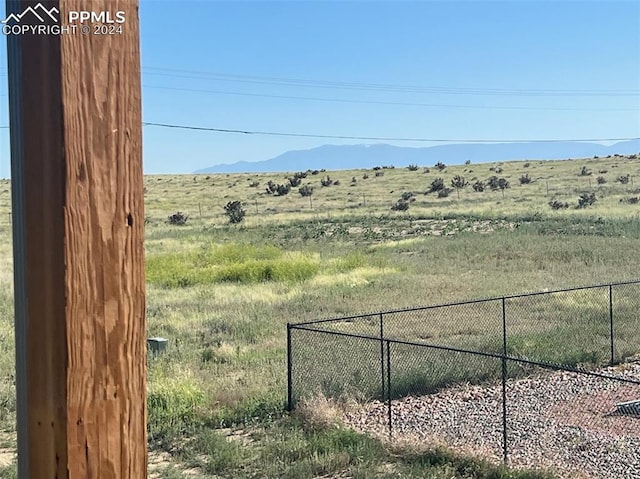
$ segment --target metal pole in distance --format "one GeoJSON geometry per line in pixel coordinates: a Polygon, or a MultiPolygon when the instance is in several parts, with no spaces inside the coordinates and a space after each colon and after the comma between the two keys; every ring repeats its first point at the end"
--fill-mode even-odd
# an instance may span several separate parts
{"type": "Polygon", "coordinates": [[[502,383],[503,431],[503,461],[506,465],[508,458],[508,450],[507,427],[507,393],[506,389],[507,377],[507,339],[506,316],[506,301],[504,297],[502,299],[502,318],[503,340],[502,371],[502,383]]]}
{"type": "Polygon", "coordinates": [[[613,307],[613,298],[612,293],[613,289],[611,283],[609,286],[609,309],[610,331],[610,365],[614,365],[615,358],[614,347],[614,330],[613,307]]]}
{"type": "Polygon", "coordinates": [[[385,375],[384,352],[384,332],[383,313],[380,313],[379,317],[380,335],[380,350],[381,372],[381,400],[384,400],[385,396],[385,375]]]}
{"type": "Polygon", "coordinates": [[[291,343],[291,324],[287,322],[287,354],[287,409],[290,413],[293,409],[293,402],[292,379],[292,366],[291,343]]]}
{"type": "Polygon", "coordinates": [[[387,391],[388,413],[389,437],[390,441],[392,438],[392,410],[391,387],[391,366],[390,345],[390,341],[388,340],[386,341],[387,347],[387,391]]]}

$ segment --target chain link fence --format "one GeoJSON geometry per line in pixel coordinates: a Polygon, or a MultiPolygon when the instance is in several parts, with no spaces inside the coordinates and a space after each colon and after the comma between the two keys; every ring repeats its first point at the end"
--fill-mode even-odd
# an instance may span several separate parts
{"type": "Polygon", "coordinates": [[[573,478],[577,470],[591,477],[640,477],[640,430],[636,427],[640,414],[640,363],[626,360],[640,352],[640,281],[635,281],[526,294],[292,324],[288,324],[288,404],[291,411],[300,399],[318,396],[355,399],[360,406],[347,415],[352,426],[363,431],[393,437],[405,437],[440,444],[518,466],[555,468],[573,478]]]}

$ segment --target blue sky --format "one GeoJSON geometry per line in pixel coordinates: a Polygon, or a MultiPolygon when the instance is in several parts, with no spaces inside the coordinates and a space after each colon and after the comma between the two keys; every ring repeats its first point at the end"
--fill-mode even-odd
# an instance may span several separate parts
{"type": "MultiPolygon", "coordinates": [[[[522,2],[427,2],[317,2],[299,1],[277,2],[162,1],[142,0],[140,8],[144,121],[230,129],[340,135],[461,139],[551,139],[639,137],[640,131],[640,2],[522,2]]],[[[291,149],[305,149],[324,144],[364,143],[368,141],[329,140],[175,130],[148,126],[143,129],[146,173],[184,173],[219,163],[265,160],[291,149]]],[[[0,39],[0,126],[8,124],[5,38],[0,39]]],[[[0,178],[9,176],[8,130],[0,130],[0,178]]],[[[424,143],[388,142],[408,146],[429,146],[424,143]]]]}

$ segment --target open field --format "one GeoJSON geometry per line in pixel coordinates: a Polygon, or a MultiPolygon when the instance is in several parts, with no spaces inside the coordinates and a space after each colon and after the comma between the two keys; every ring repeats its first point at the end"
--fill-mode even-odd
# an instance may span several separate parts
{"type": "MultiPolygon", "coordinates": [[[[200,477],[462,477],[539,477],[543,475],[508,475],[478,461],[457,458],[441,452],[398,449],[338,427],[308,427],[304,421],[283,417],[286,390],[285,323],[522,292],[636,279],[640,270],[640,159],[613,157],[592,159],[481,164],[411,170],[401,167],[372,170],[309,173],[301,182],[314,187],[312,197],[302,197],[295,187],[284,197],[265,193],[269,180],[284,185],[292,175],[278,174],[149,176],[145,178],[146,197],[148,301],[148,335],[169,338],[168,353],[149,360],[149,436],[155,477],[183,477],[186,468],[200,477]],[[462,175],[471,184],[440,199],[435,192],[424,194],[439,176],[449,188],[454,175],[462,175]],[[223,206],[238,199],[244,203],[246,220],[239,225],[228,225],[223,206]],[[495,175],[510,182],[508,189],[474,191],[471,185],[495,175]],[[190,216],[184,226],[169,225],[166,217],[180,211],[190,216]],[[596,203],[577,209],[578,197],[594,192],[596,203]],[[391,210],[405,192],[409,208],[403,212],[391,210]],[[568,208],[551,209],[549,201],[568,202],[568,208]],[[328,177],[339,185],[321,186],[321,179],[328,177]],[[532,182],[519,184],[526,174],[532,182]]],[[[14,418],[10,184],[2,179],[0,189],[0,451],[13,447],[14,418]]],[[[536,307],[561,311],[568,319],[586,304],[580,297],[536,307]]],[[[537,329],[520,321],[522,343],[557,349],[534,338],[537,329]]],[[[449,323],[428,334],[459,335],[461,329],[449,323]]],[[[635,342],[629,342],[628,354],[634,352],[635,342]]],[[[12,477],[9,467],[0,477],[12,477]]]]}

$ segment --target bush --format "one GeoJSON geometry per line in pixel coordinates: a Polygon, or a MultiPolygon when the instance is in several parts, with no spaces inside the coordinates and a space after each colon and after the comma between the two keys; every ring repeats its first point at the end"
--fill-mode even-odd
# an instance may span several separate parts
{"type": "Polygon", "coordinates": [[[409,202],[402,199],[399,199],[391,208],[391,210],[396,211],[405,211],[409,209],[409,202]]]}
{"type": "Polygon", "coordinates": [[[376,171],[375,174],[376,177],[380,177],[384,175],[384,171],[376,171]]]}
{"type": "Polygon", "coordinates": [[[592,206],[597,200],[595,193],[584,193],[582,194],[581,194],[578,200],[578,208],[585,208],[589,206],[592,206]]]}
{"type": "Polygon", "coordinates": [[[530,165],[530,163],[528,162],[523,165],[524,168],[528,168],[530,165]]]}
{"type": "Polygon", "coordinates": [[[596,179],[597,184],[601,185],[606,183],[608,181],[602,176],[598,176],[596,179]]]}
{"type": "Polygon", "coordinates": [[[327,187],[332,185],[333,183],[329,176],[327,176],[321,179],[321,184],[323,187],[327,187]]]}
{"type": "Polygon", "coordinates": [[[569,207],[569,204],[566,202],[562,202],[554,199],[554,200],[549,201],[549,206],[554,210],[565,209],[569,207]]]}
{"type": "Polygon", "coordinates": [[[239,223],[243,221],[246,213],[242,206],[242,203],[239,201],[229,201],[224,207],[225,212],[231,224],[235,224],[239,223]]]}
{"type": "Polygon", "coordinates": [[[297,176],[295,176],[288,179],[288,180],[291,187],[298,187],[301,183],[301,177],[297,176]]]}
{"type": "Polygon", "coordinates": [[[188,215],[187,215],[179,211],[168,217],[168,223],[172,225],[183,226],[185,225],[188,219],[188,215]]]}
{"type": "Polygon", "coordinates": [[[532,181],[531,177],[527,174],[523,175],[519,178],[519,180],[520,184],[522,185],[531,183],[532,181]]]}
{"type": "Polygon", "coordinates": [[[470,165],[471,164],[471,160],[467,160],[463,163],[466,165],[470,165]]]}
{"type": "Polygon", "coordinates": [[[477,192],[483,192],[485,188],[485,185],[483,181],[476,181],[472,186],[474,191],[477,192]]]}
{"type": "Polygon", "coordinates": [[[258,187],[260,184],[260,182],[258,181],[254,181],[249,184],[250,187],[258,187]]]}
{"type": "Polygon", "coordinates": [[[443,163],[439,161],[434,166],[437,170],[442,171],[446,168],[446,165],[443,163]]]}
{"type": "Polygon", "coordinates": [[[272,194],[276,192],[277,190],[277,186],[273,181],[269,180],[267,184],[267,186],[266,190],[267,194],[272,194]]]}
{"type": "Polygon", "coordinates": [[[414,196],[412,192],[403,192],[401,196],[401,199],[404,201],[408,201],[414,196]]]}
{"type": "Polygon", "coordinates": [[[489,187],[493,190],[497,190],[500,189],[502,190],[510,188],[509,181],[504,178],[498,178],[497,176],[493,176],[488,179],[488,183],[489,187]]]}
{"type": "Polygon", "coordinates": [[[444,198],[448,197],[453,190],[449,188],[444,188],[440,190],[439,189],[437,196],[439,198],[444,198]]]}
{"type": "Polygon", "coordinates": [[[305,185],[301,187],[300,187],[298,191],[301,196],[303,197],[307,197],[312,196],[313,192],[313,187],[309,185],[305,185]]]}
{"type": "Polygon", "coordinates": [[[406,168],[410,171],[416,171],[420,168],[418,166],[414,164],[411,164],[406,168]]]}
{"type": "Polygon", "coordinates": [[[276,188],[276,192],[278,196],[284,196],[288,194],[289,193],[291,189],[291,185],[287,184],[286,185],[282,184],[278,184],[276,188]]]}
{"type": "Polygon", "coordinates": [[[459,175],[455,175],[451,181],[451,184],[453,188],[460,189],[464,188],[468,185],[468,181],[465,180],[465,178],[459,175]]]}
{"type": "Polygon", "coordinates": [[[437,192],[442,190],[445,188],[444,181],[442,178],[438,177],[432,181],[428,191],[426,192],[428,193],[433,192],[437,192]]]}
{"type": "Polygon", "coordinates": [[[365,173],[364,175],[363,173],[362,179],[365,180],[369,178],[369,175],[365,173]]]}
{"type": "Polygon", "coordinates": [[[588,176],[592,174],[592,172],[585,166],[583,166],[580,171],[579,176],[588,176]]]}
{"type": "Polygon", "coordinates": [[[617,177],[617,181],[622,184],[628,184],[630,180],[630,175],[628,174],[624,175],[622,175],[617,177]]]}

